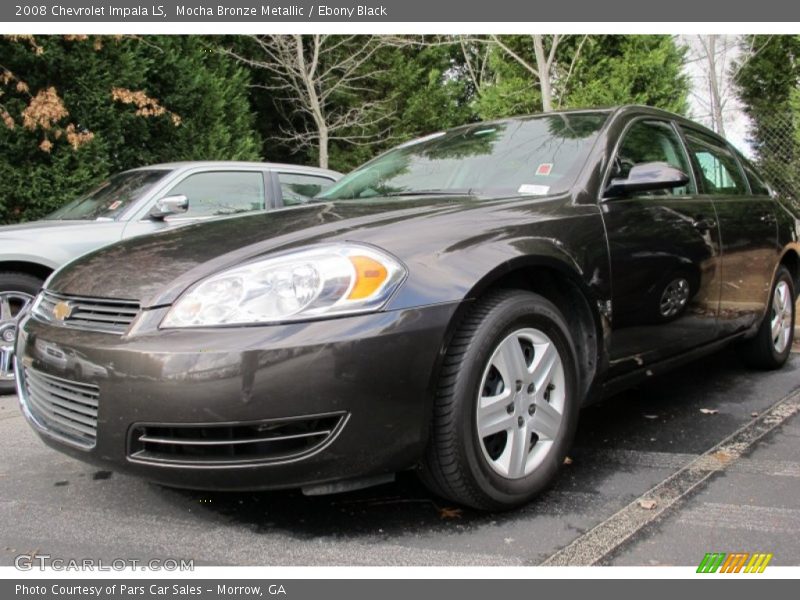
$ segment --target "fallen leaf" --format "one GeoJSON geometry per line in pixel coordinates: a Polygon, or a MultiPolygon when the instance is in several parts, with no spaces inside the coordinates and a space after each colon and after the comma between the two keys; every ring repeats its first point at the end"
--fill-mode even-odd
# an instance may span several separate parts
{"type": "Polygon", "coordinates": [[[647,499],[641,499],[643,500],[639,500],[639,506],[644,509],[649,510],[653,510],[657,505],[657,504],[655,500],[647,499]]]}
{"type": "Polygon", "coordinates": [[[571,465],[573,462],[572,458],[568,456],[564,458],[563,464],[567,465],[571,465]]]}
{"type": "Polygon", "coordinates": [[[462,510],[458,508],[452,508],[444,507],[439,509],[439,514],[440,518],[445,519],[453,519],[462,517],[462,510]]]}
{"type": "Polygon", "coordinates": [[[701,413],[710,415],[717,414],[719,411],[716,409],[701,408],[700,411],[701,413]]]}
{"type": "Polygon", "coordinates": [[[646,414],[642,416],[646,419],[654,420],[659,418],[659,416],[657,415],[646,414]]]}
{"type": "Polygon", "coordinates": [[[721,450],[716,452],[711,455],[714,459],[723,464],[723,465],[728,463],[734,458],[731,454],[723,450],[721,450]]]}

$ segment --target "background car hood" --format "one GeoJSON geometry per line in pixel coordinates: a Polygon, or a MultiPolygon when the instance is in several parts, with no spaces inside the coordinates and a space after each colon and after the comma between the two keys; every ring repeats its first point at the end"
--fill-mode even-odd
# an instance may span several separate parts
{"type": "Polygon", "coordinates": [[[0,226],[0,239],[19,238],[24,238],[30,242],[31,236],[49,237],[62,231],[67,232],[72,235],[83,229],[95,229],[99,226],[118,223],[116,221],[74,220],[41,220],[10,225],[4,225],[0,226]]]}
{"type": "MultiPolygon", "coordinates": [[[[402,222],[402,239],[409,240],[408,232],[416,230],[408,221],[430,217],[434,214],[463,211],[481,204],[474,197],[439,197],[433,198],[409,198],[310,204],[303,206],[245,216],[214,220],[120,242],[85,255],[57,273],[50,282],[48,288],[66,294],[136,300],[145,308],[170,304],[190,285],[211,274],[268,253],[314,243],[349,240],[375,243],[393,251],[372,235],[402,222]]],[[[399,240],[397,233],[390,237],[399,240]]]]}

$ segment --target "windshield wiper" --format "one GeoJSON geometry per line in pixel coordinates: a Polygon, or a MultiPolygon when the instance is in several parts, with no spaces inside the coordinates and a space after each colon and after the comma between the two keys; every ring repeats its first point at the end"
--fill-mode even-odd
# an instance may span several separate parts
{"type": "Polygon", "coordinates": [[[404,190],[395,192],[391,192],[381,195],[386,197],[407,196],[432,195],[459,196],[468,196],[472,195],[472,189],[466,189],[457,190],[447,189],[426,189],[424,190],[404,190]]]}

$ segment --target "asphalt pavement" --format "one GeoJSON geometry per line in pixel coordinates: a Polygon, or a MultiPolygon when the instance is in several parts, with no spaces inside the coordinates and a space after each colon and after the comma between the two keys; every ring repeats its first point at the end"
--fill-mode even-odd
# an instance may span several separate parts
{"type": "Polygon", "coordinates": [[[458,508],[429,494],[410,473],[401,474],[395,483],[341,495],[308,498],[298,492],[212,493],[173,490],[83,464],[47,448],[23,421],[14,396],[0,397],[0,564],[10,565],[19,553],[38,553],[63,558],[139,559],[160,558],[194,559],[197,565],[531,565],[544,564],[697,565],[706,552],[772,552],[772,565],[800,565],[800,393],[800,355],[795,354],[783,370],[770,373],[747,371],[731,351],[724,351],[630,390],[583,411],[574,450],[553,488],[522,509],[491,515],[458,508]]]}

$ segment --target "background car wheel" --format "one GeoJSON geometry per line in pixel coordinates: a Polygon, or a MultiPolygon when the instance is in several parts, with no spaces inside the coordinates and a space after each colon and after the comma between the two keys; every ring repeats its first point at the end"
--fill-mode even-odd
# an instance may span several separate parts
{"type": "Polygon", "coordinates": [[[578,416],[579,401],[577,397],[576,354],[564,318],[553,304],[541,296],[530,292],[503,290],[478,300],[456,332],[445,357],[436,395],[430,440],[422,470],[422,480],[436,493],[453,501],[479,509],[503,510],[525,503],[551,483],[562,463],[572,441],[578,416]]]}
{"type": "Polygon", "coordinates": [[[9,394],[14,392],[13,363],[12,357],[17,325],[21,312],[31,303],[44,282],[40,279],[24,273],[14,272],[0,272],[0,394],[9,394]]]}
{"type": "Polygon", "coordinates": [[[795,317],[795,292],[792,276],[786,267],[780,266],[776,274],[772,289],[768,310],[756,336],[742,342],[739,346],[740,355],[748,366],[768,370],[780,368],[785,364],[791,351],[793,340],[795,317]]]}

